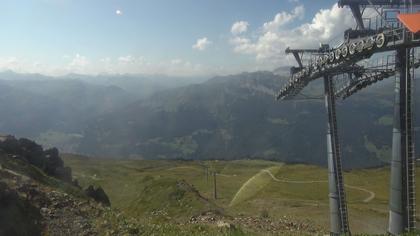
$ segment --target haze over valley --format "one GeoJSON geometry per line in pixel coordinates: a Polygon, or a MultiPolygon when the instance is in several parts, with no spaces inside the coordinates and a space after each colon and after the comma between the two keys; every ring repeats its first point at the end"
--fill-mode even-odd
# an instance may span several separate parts
{"type": "Polygon", "coordinates": [[[0,51],[0,236],[247,236],[314,235],[420,235],[420,211],[418,165],[420,93],[419,75],[420,71],[420,1],[344,0],[180,0],[88,0],[2,0],[0,51]]]}
{"type": "MultiPolygon", "coordinates": [[[[0,106],[3,116],[0,126],[0,133],[32,138],[47,147],[57,147],[63,152],[77,153],[106,158],[157,159],[189,159],[194,160],[217,159],[264,159],[326,166],[325,139],[319,138],[325,131],[326,118],[324,113],[323,100],[275,102],[274,96],[285,77],[280,77],[270,72],[257,72],[215,77],[207,80],[203,78],[199,79],[161,76],[90,76],[74,75],[57,78],[37,75],[6,72],[0,75],[2,87],[0,106]]],[[[349,99],[339,102],[338,109],[345,168],[354,168],[380,166],[389,161],[391,140],[393,99],[392,92],[393,80],[390,79],[378,87],[369,89],[349,99]],[[354,130],[353,125],[361,127],[354,130]]],[[[315,83],[305,92],[314,96],[322,96],[322,85],[315,83]]]]}

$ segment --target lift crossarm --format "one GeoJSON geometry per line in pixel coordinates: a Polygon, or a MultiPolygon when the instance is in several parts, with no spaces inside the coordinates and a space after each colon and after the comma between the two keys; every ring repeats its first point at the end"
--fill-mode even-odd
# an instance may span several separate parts
{"type": "MultiPolygon", "coordinates": [[[[403,5],[407,3],[410,3],[410,1],[400,0],[340,0],[338,1],[338,5],[339,7],[348,6],[355,4],[361,6],[394,6],[403,5]]],[[[420,0],[411,0],[411,1],[413,5],[418,4],[420,4],[420,0]]]]}
{"type": "Polygon", "coordinates": [[[304,53],[316,53],[320,52],[320,49],[291,49],[288,47],[287,49],[286,47],[285,53],[288,54],[292,53],[294,56],[300,68],[303,68],[302,59],[301,55],[304,53]]]}

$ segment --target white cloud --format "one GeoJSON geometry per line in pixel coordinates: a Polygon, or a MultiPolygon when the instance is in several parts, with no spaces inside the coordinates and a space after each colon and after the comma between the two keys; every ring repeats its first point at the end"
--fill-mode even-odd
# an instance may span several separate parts
{"type": "Polygon", "coordinates": [[[240,37],[239,36],[232,38],[230,41],[230,43],[234,45],[234,52],[238,53],[249,54],[254,54],[255,50],[255,46],[251,41],[250,39],[244,37],[240,37]]]}
{"type": "Polygon", "coordinates": [[[176,59],[171,60],[171,64],[175,65],[179,65],[183,63],[183,60],[178,58],[176,59]]]}
{"type": "Polygon", "coordinates": [[[0,68],[4,70],[11,70],[20,71],[22,67],[22,64],[18,58],[14,57],[10,57],[6,58],[0,58],[0,68]]]}
{"type": "Polygon", "coordinates": [[[101,57],[100,62],[107,63],[111,62],[111,58],[109,57],[104,57],[106,58],[102,58],[101,57]]]}
{"type": "Polygon", "coordinates": [[[39,61],[31,61],[23,58],[11,57],[0,57],[0,70],[2,71],[6,70],[10,70],[14,71],[18,73],[33,73],[48,74],[51,72],[59,71],[58,68],[55,68],[52,66],[39,61]]]}
{"type": "MultiPolygon", "coordinates": [[[[12,70],[19,73],[38,73],[46,75],[59,76],[71,73],[94,75],[103,74],[163,74],[173,76],[204,76],[223,75],[236,73],[244,71],[242,65],[229,66],[205,65],[187,60],[182,58],[175,58],[171,60],[159,61],[155,61],[149,60],[141,56],[137,56],[129,55],[117,57],[105,57],[96,59],[88,58],[79,54],[74,54],[73,56],[57,58],[53,63],[42,61],[34,61],[23,58],[11,57],[0,57],[0,71],[8,70],[12,70]]],[[[257,67],[250,65],[247,69],[247,71],[257,70],[257,67]]]]}
{"type": "Polygon", "coordinates": [[[128,63],[126,64],[133,63],[134,63],[136,59],[132,56],[130,55],[126,55],[128,56],[120,56],[118,59],[119,62],[124,63],[128,63]]]}
{"type": "Polygon", "coordinates": [[[69,58],[70,60],[66,66],[61,69],[59,69],[60,71],[64,69],[64,71],[68,71],[68,73],[74,73],[83,74],[87,74],[92,73],[92,64],[90,60],[85,56],[84,56],[77,53],[71,58],[69,58]]]}
{"type": "Polygon", "coordinates": [[[212,43],[208,38],[204,37],[199,39],[198,39],[196,43],[192,46],[192,48],[200,51],[203,51],[209,47],[212,43]]]}
{"type": "Polygon", "coordinates": [[[84,67],[88,65],[89,65],[90,62],[89,61],[86,57],[79,54],[76,54],[73,58],[69,64],[70,67],[80,67],[78,68],[84,67]]]}
{"type": "MultiPolygon", "coordinates": [[[[208,75],[236,73],[243,71],[268,70],[284,65],[295,63],[293,57],[287,57],[284,52],[286,47],[297,48],[317,48],[321,42],[327,43],[336,38],[341,41],[343,40],[343,30],[355,25],[351,12],[346,8],[339,8],[335,5],[328,9],[320,10],[308,23],[301,20],[306,10],[299,3],[297,7],[287,12],[279,12],[269,21],[263,24],[255,31],[250,31],[248,22],[233,24],[229,41],[234,52],[238,54],[243,54],[256,60],[233,65],[229,64],[207,65],[198,63],[188,58],[179,58],[175,56],[170,60],[150,60],[137,55],[126,55],[99,58],[95,59],[81,54],[69,54],[48,61],[36,59],[29,59],[13,57],[0,57],[0,70],[8,69],[25,73],[39,73],[53,75],[59,75],[71,73],[92,74],[108,73],[113,74],[163,74],[183,76],[208,75]]],[[[194,50],[206,50],[212,43],[207,37],[199,38],[193,46],[194,50]]],[[[365,17],[373,14],[366,10],[365,17]]]]}
{"type": "Polygon", "coordinates": [[[286,26],[287,24],[297,19],[302,19],[305,11],[304,6],[298,6],[290,12],[281,12],[276,15],[272,21],[263,24],[255,39],[251,38],[235,36],[229,40],[235,53],[254,55],[258,63],[262,64],[270,68],[290,64],[290,57],[286,57],[284,50],[289,46],[292,48],[318,48],[320,43],[328,43],[335,39],[343,40],[343,30],[355,25],[350,11],[346,8],[339,8],[336,3],[329,9],[323,9],[318,12],[309,23],[304,23],[292,28],[286,26]]]}
{"type": "Polygon", "coordinates": [[[280,27],[289,23],[296,18],[301,19],[303,18],[305,11],[304,7],[303,5],[299,5],[290,12],[281,12],[277,14],[276,15],[272,21],[265,23],[264,22],[263,29],[266,31],[275,31],[279,29],[280,27]]]}
{"type": "Polygon", "coordinates": [[[235,35],[237,35],[247,32],[249,24],[248,22],[244,21],[239,21],[237,22],[236,22],[232,25],[231,29],[231,33],[235,35]]]}
{"type": "Polygon", "coordinates": [[[121,10],[117,9],[115,12],[116,15],[123,15],[123,12],[121,10]]]}

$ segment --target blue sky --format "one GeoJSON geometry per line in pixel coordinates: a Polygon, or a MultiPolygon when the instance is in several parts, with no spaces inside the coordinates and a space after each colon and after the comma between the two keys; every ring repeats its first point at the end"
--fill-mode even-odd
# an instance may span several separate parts
{"type": "MultiPolygon", "coordinates": [[[[335,16],[333,6],[336,1],[322,0],[185,0],[3,0],[0,18],[0,28],[2,32],[0,39],[0,68],[16,70],[20,72],[34,72],[48,74],[83,73],[89,74],[106,73],[160,73],[186,75],[232,73],[251,70],[268,69],[286,64],[290,61],[283,56],[277,56],[287,42],[283,37],[287,37],[292,32],[300,31],[313,22],[316,15],[322,8],[330,12],[326,16],[338,21],[344,16],[335,16]],[[232,33],[233,24],[240,21],[246,24],[246,30],[239,33],[232,33]],[[263,27],[272,21],[272,27],[263,27]],[[275,23],[276,15],[281,15],[275,23]]],[[[326,19],[322,19],[312,27],[318,31],[317,25],[322,25],[326,19]]],[[[330,40],[331,34],[322,39],[330,40]]],[[[320,29],[325,33],[331,29],[320,29]]],[[[309,43],[301,42],[302,47],[309,43]]]]}

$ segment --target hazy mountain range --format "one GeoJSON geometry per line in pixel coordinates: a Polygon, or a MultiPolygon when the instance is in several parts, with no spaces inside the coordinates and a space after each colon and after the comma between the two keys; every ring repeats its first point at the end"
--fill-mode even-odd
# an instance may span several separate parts
{"type": "MultiPolygon", "coordinates": [[[[326,165],[325,139],[326,117],[323,100],[285,101],[274,101],[274,95],[286,78],[281,73],[261,72],[249,73],[213,78],[206,81],[202,78],[173,78],[165,76],[113,76],[109,75],[95,76],[70,75],[65,77],[55,78],[38,75],[22,75],[10,72],[0,73],[0,109],[2,116],[0,120],[0,132],[33,138],[47,146],[58,146],[62,151],[75,152],[106,157],[157,159],[187,158],[192,159],[212,159],[261,158],[326,165]]],[[[393,79],[389,80],[338,103],[338,116],[344,163],[345,167],[363,167],[379,165],[389,159],[392,129],[393,93],[393,79]]],[[[322,94],[322,83],[314,83],[310,88],[310,93],[322,94]]]]}

